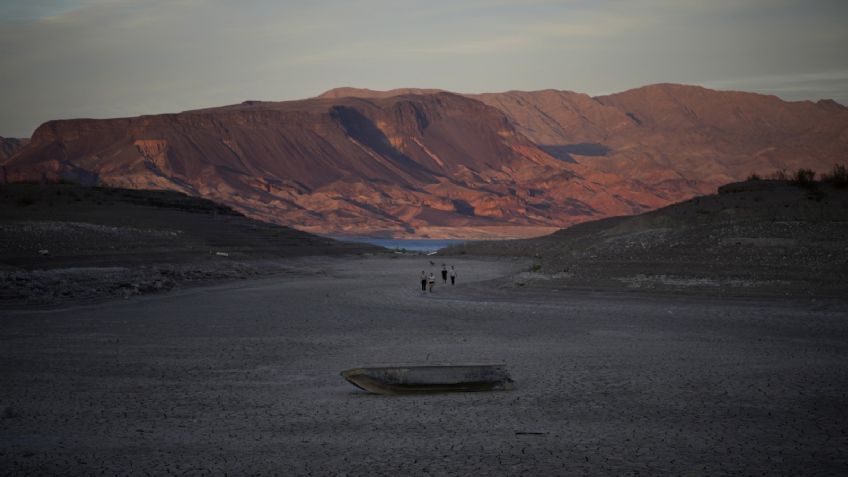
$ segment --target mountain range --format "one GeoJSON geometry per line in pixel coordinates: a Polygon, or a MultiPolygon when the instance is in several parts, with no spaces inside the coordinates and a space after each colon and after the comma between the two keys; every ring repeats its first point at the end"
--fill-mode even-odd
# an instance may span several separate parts
{"type": "Polygon", "coordinates": [[[28,139],[12,138],[7,138],[0,136],[0,164],[1,164],[28,143],[28,139]]]}
{"type": "Polygon", "coordinates": [[[67,181],[142,189],[167,189],[215,200],[256,218],[318,233],[340,235],[495,238],[537,235],[587,220],[639,213],[715,190],[721,184],[780,169],[808,168],[822,172],[848,158],[848,108],[832,101],[792,102],[754,93],[715,91],[695,86],[659,84],[599,97],[559,90],[462,95],[433,89],[370,90],[340,87],[310,99],[280,102],[248,101],[234,105],[178,113],[103,120],[85,119],[50,121],[37,128],[30,141],[3,160],[1,181],[67,181]]]}

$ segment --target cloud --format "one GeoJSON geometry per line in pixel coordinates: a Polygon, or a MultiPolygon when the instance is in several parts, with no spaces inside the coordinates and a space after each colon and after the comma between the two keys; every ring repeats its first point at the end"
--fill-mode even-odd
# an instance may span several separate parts
{"type": "Polygon", "coordinates": [[[602,17],[578,21],[572,20],[553,23],[542,23],[528,26],[520,29],[530,34],[559,37],[606,37],[620,35],[645,28],[655,23],[649,17],[641,16],[631,16],[627,17],[602,17]]]}
{"type": "Polygon", "coordinates": [[[28,23],[47,20],[53,18],[60,18],[70,13],[86,8],[112,2],[113,0],[4,0],[0,5],[0,24],[5,23],[28,23]]]}
{"type": "Polygon", "coordinates": [[[715,87],[777,92],[793,98],[829,96],[840,98],[848,94],[844,46],[848,40],[848,3],[832,0],[535,0],[221,0],[0,0],[0,135],[25,135],[44,120],[66,117],[102,117],[174,111],[236,102],[246,99],[290,99],[309,96],[338,85],[353,84],[375,88],[415,86],[474,91],[558,88],[594,93],[616,91],[655,82],[690,82],[715,87]]]}
{"type": "Polygon", "coordinates": [[[705,82],[704,86],[717,89],[728,89],[752,91],[777,95],[788,100],[819,99],[834,99],[848,105],[848,69],[822,71],[763,75],[725,79],[705,82]]]}
{"type": "Polygon", "coordinates": [[[514,51],[523,48],[529,44],[529,38],[518,36],[512,36],[510,37],[496,37],[484,39],[461,41],[453,43],[443,44],[431,46],[412,46],[399,50],[405,53],[420,54],[455,55],[476,55],[488,53],[502,53],[508,51],[514,51]]]}
{"type": "Polygon", "coordinates": [[[836,81],[848,81],[848,69],[837,70],[781,74],[764,75],[713,81],[709,83],[717,86],[731,86],[737,84],[745,84],[756,83],[777,85],[782,84],[813,83],[836,81]]]}

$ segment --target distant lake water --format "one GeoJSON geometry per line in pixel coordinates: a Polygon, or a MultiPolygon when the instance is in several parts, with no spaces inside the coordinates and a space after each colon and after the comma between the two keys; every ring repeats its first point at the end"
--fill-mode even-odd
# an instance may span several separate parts
{"type": "Polygon", "coordinates": [[[389,239],[365,237],[332,237],[340,240],[367,243],[387,248],[393,250],[403,250],[421,252],[432,252],[449,246],[466,242],[465,240],[449,239],[389,239]]]}

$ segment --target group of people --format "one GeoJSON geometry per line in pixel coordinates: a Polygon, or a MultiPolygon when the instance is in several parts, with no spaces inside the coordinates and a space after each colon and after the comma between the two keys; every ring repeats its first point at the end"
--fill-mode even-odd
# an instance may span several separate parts
{"type": "MultiPolygon", "coordinates": [[[[429,289],[432,294],[436,280],[436,276],[432,271],[428,274],[422,270],[420,275],[421,287],[421,292],[425,292],[429,289]]],[[[450,278],[451,285],[455,285],[457,273],[453,264],[448,271],[447,265],[442,263],[441,276],[444,284],[448,284],[448,278],[450,278]]]]}

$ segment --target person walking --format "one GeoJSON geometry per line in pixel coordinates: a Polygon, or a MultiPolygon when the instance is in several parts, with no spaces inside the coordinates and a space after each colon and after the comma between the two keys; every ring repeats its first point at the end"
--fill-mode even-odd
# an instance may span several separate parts
{"type": "Polygon", "coordinates": [[[455,282],[457,274],[455,269],[454,266],[451,266],[450,275],[451,285],[455,285],[455,282]]]}
{"type": "Polygon", "coordinates": [[[422,269],[420,277],[421,290],[422,292],[426,292],[427,288],[427,277],[426,273],[422,269]]]}
{"type": "Polygon", "coordinates": [[[435,276],[433,272],[432,271],[429,275],[428,280],[430,294],[431,293],[433,292],[433,288],[435,284],[435,276]]]}
{"type": "Polygon", "coordinates": [[[448,276],[448,271],[446,266],[447,265],[443,263],[441,273],[444,285],[445,284],[447,284],[448,276]]]}

